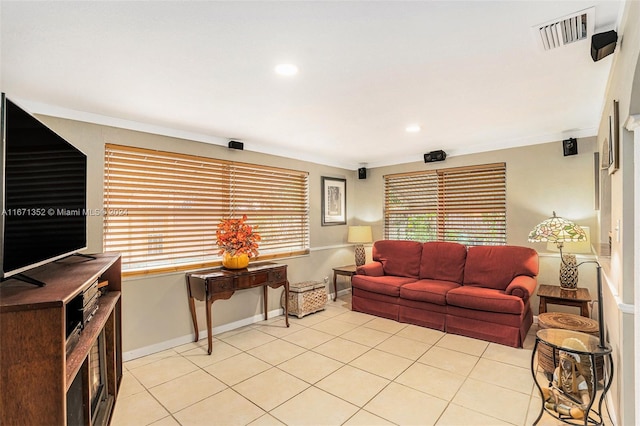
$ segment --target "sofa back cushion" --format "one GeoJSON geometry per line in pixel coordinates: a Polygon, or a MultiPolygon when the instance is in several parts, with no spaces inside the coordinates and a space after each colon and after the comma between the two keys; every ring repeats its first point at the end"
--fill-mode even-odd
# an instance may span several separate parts
{"type": "Polygon", "coordinates": [[[427,279],[449,281],[462,284],[463,280],[467,247],[461,244],[452,242],[428,242],[423,244],[420,268],[420,279],[427,279]]]}
{"type": "Polygon", "coordinates": [[[476,246],[468,248],[464,274],[464,285],[469,285],[504,290],[516,276],[523,275],[535,277],[538,273],[538,254],[533,248],[514,246],[476,246]]]}
{"type": "Polygon", "coordinates": [[[389,240],[381,240],[374,243],[372,251],[372,257],[374,261],[378,261],[382,263],[384,274],[405,277],[418,278],[420,270],[420,265],[422,249],[422,243],[411,241],[389,240]]]}

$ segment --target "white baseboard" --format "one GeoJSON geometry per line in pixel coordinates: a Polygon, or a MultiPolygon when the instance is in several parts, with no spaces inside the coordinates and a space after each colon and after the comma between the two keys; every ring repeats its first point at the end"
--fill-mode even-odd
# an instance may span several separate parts
{"type": "MultiPolygon", "coordinates": [[[[155,344],[139,348],[129,351],[123,352],[123,361],[128,361],[162,351],[193,342],[193,333],[155,344]]],[[[251,317],[242,319],[231,323],[221,325],[213,328],[212,330],[213,336],[264,320],[263,314],[258,314],[251,317]]],[[[268,312],[268,318],[280,316],[284,314],[283,309],[279,308],[268,312]]],[[[338,296],[346,295],[351,293],[351,289],[347,288],[338,291],[338,296]]],[[[206,330],[200,330],[199,339],[207,339],[207,334],[206,330]]],[[[328,294],[328,300],[333,301],[334,292],[328,294]]]]}
{"type": "MultiPolygon", "coordinates": [[[[338,296],[346,295],[351,293],[351,288],[348,288],[340,290],[337,292],[338,296]]],[[[329,300],[333,300],[334,296],[335,293],[332,292],[328,294],[328,296],[329,300]]]]}
{"type": "MultiPolygon", "coordinates": [[[[162,351],[193,342],[193,334],[187,335],[129,351],[123,352],[123,361],[128,361],[162,351]]],[[[212,332],[213,336],[264,320],[264,314],[258,314],[251,317],[242,319],[234,322],[213,327],[212,332]]],[[[283,315],[283,309],[279,308],[268,312],[268,318],[271,318],[283,315]]],[[[207,339],[207,330],[200,330],[199,339],[207,339]]]]}

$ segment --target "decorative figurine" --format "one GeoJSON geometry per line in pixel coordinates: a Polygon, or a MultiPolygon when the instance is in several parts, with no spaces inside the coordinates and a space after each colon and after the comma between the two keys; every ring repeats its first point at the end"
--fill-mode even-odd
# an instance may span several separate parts
{"type": "Polygon", "coordinates": [[[550,410],[554,411],[561,415],[568,416],[574,419],[583,419],[590,401],[589,387],[586,379],[580,372],[580,355],[564,351],[559,351],[559,365],[554,371],[553,376],[553,380],[549,388],[544,388],[543,393],[545,401],[545,407],[550,410]]]}

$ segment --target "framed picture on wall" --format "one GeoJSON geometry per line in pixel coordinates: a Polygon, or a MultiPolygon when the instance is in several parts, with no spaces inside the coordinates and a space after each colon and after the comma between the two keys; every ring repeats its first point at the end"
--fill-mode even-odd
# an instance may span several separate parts
{"type": "Polygon", "coordinates": [[[609,135],[608,142],[609,140],[608,153],[608,170],[609,174],[615,173],[619,168],[619,138],[620,134],[619,111],[619,105],[618,101],[614,100],[609,116],[609,135]]]}
{"type": "Polygon", "coordinates": [[[342,225],[346,224],[346,179],[325,177],[321,177],[322,189],[322,226],[335,225],[342,225]]]}

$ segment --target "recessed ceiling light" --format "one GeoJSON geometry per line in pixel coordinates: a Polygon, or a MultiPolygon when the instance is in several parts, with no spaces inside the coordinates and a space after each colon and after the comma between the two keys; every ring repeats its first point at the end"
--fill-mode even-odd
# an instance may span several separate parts
{"type": "Polygon", "coordinates": [[[280,64],[275,67],[275,72],[280,75],[287,76],[292,76],[297,74],[298,72],[298,68],[295,64],[283,63],[285,64],[280,64]]]}
{"type": "Polygon", "coordinates": [[[420,131],[421,129],[422,128],[418,125],[410,125],[405,128],[406,132],[412,133],[416,133],[420,131]]]}

